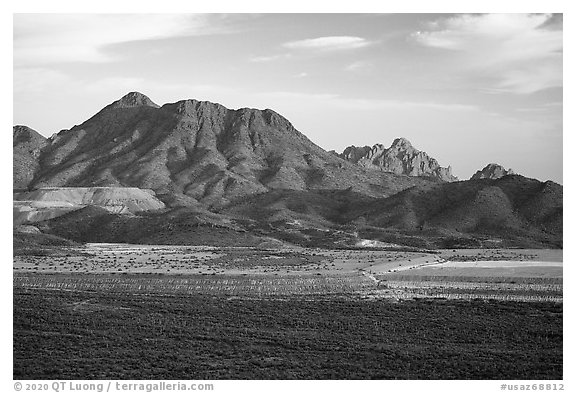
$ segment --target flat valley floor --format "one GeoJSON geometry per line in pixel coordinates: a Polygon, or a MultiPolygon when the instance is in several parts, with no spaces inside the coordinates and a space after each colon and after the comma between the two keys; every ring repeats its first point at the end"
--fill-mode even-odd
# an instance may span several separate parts
{"type": "Polygon", "coordinates": [[[446,250],[436,253],[372,250],[328,250],[293,248],[265,249],[111,244],[90,244],[86,248],[66,249],[45,256],[14,256],[14,379],[466,379],[495,379],[560,380],[563,376],[562,250],[446,250]]]}

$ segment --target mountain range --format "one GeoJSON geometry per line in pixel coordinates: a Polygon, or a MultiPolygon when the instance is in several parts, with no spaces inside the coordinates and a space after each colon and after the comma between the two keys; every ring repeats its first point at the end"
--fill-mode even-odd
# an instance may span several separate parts
{"type": "MultiPolygon", "coordinates": [[[[172,202],[188,205],[200,202],[205,205],[222,205],[241,196],[256,194],[275,189],[295,189],[299,190],[352,188],[357,191],[371,195],[390,195],[400,190],[427,181],[406,176],[401,177],[381,172],[369,171],[333,156],[316,145],[294,128],[288,120],[271,110],[242,109],[230,110],[221,105],[203,101],[185,100],[159,107],[141,93],[130,93],[103,109],[85,122],[52,136],[41,148],[41,153],[34,153],[38,169],[32,174],[17,177],[30,180],[27,187],[106,186],[139,187],[153,190],[172,202]]],[[[26,168],[14,171],[28,173],[26,168]]],[[[25,186],[21,179],[18,186],[25,186]]],[[[15,161],[15,168],[21,167],[15,161]]]]}
{"type": "Polygon", "coordinates": [[[77,241],[126,241],[135,242],[220,243],[227,241],[254,244],[274,238],[285,242],[311,246],[350,246],[365,238],[421,247],[513,245],[557,247],[562,245],[562,186],[500,171],[495,167],[468,181],[457,181],[450,169],[441,167],[435,159],[416,149],[404,138],[396,138],[388,149],[380,144],[370,147],[349,147],[340,154],[326,151],[313,143],[284,117],[270,109],[228,109],[220,104],[190,99],[160,106],[141,93],[132,92],[105,107],[83,123],[46,138],[26,126],[15,126],[13,130],[15,198],[21,207],[27,201],[26,209],[34,209],[39,203],[34,195],[47,195],[46,188],[64,189],[62,193],[75,206],[57,215],[20,214],[19,217],[48,217],[52,219],[32,223],[45,233],[77,241]],[[91,203],[68,190],[80,187],[84,190],[82,195],[106,195],[105,202],[91,203]],[[131,200],[134,206],[147,206],[137,211],[121,208],[131,200]],[[122,200],[113,202],[114,195],[122,195],[122,200]],[[152,190],[145,193],[131,191],[139,189],[152,190]]]}

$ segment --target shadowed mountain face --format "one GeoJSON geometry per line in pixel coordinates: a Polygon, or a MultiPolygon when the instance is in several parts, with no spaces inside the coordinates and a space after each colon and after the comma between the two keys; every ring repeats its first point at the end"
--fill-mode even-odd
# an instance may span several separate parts
{"type": "Polygon", "coordinates": [[[292,189],[296,190],[352,188],[356,191],[371,195],[389,195],[427,180],[366,170],[336,157],[317,146],[295,129],[289,121],[272,110],[241,109],[231,110],[215,103],[187,100],[159,106],[140,93],[130,93],[119,100],[109,105],[84,123],[59,133],[50,139],[40,158],[40,170],[31,183],[33,187],[60,186],[128,186],[153,189],[157,193],[186,206],[199,201],[206,205],[220,205],[242,196],[266,192],[272,189],[292,189]]]}
{"type": "Polygon", "coordinates": [[[333,248],[354,246],[364,239],[408,246],[430,248],[479,247],[521,247],[525,248],[562,247],[562,186],[551,182],[544,183],[516,175],[495,180],[487,179],[415,186],[388,197],[376,198],[346,190],[296,190],[280,189],[261,194],[246,196],[212,212],[201,208],[183,208],[145,212],[135,215],[112,214],[95,206],[75,211],[36,225],[44,232],[78,241],[166,244],[253,245],[270,238],[304,246],[333,248]]]}
{"type": "Polygon", "coordinates": [[[372,147],[367,146],[361,147],[349,146],[338,156],[366,168],[379,170],[396,174],[400,174],[412,176],[427,176],[449,182],[459,180],[451,174],[451,167],[445,168],[441,167],[436,160],[425,153],[414,148],[408,140],[404,138],[396,138],[388,149],[381,144],[377,144],[372,147]]]}
{"type": "Polygon", "coordinates": [[[13,126],[13,189],[26,188],[33,179],[39,168],[39,159],[42,149],[48,145],[47,139],[29,127],[23,126],[13,126]]]}
{"type": "Polygon", "coordinates": [[[491,163],[487,165],[481,170],[478,170],[471,178],[471,180],[484,179],[497,179],[507,175],[515,174],[513,170],[511,169],[506,170],[502,165],[491,163]]]}
{"type": "Polygon", "coordinates": [[[346,222],[361,222],[375,227],[392,229],[414,233],[430,231],[450,236],[461,234],[471,234],[493,236],[497,239],[535,240],[557,246],[562,244],[562,235],[563,191],[562,186],[552,182],[542,182],[517,175],[509,175],[496,180],[485,179],[446,183],[423,187],[413,187],[388,198],[384,198],[358,207],[346,215],[346,222]]]}

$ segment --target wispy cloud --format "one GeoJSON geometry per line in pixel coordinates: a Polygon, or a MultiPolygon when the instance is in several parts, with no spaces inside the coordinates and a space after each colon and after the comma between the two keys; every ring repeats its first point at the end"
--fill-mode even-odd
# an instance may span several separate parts
{"type": "Polygon", "coordinates": [[[323,106],[338,107],[350,109],[352,108],[364,110],[392,109],[415,110],[421,109],[448,112],[475,112],[480,111],[479,107],[472,105],[453,103],[444,103],[425,101],[415,101],[382,99],[370,99],[347,97],[336,94],[322,93],[303,93],[284,91],[278,91],[274,92],[262,93],[258,95],[271,100],[276,99],[290,99],[302,102],[314,102],[323,106]]]}
{"type": "Polygon", "coordinates": [[[344,71],[355,72],[365,70],[366,70],[372,67],[372,63],[365,61],[356,61],[351,63],[344,67],[344,71]]]}
{"type": "Polygon", "coordinates": [[[371,45],[371,42],[361,37],[351,36],[328,36],[326,37],[322,37],[288,42],[283,44],[282,46],[288,49],[305,50],[310,49],[332,51],[349,50],[361,48],[371,45]]]}
{"type": "Polygon", "coordinates": [[[436,21],[427,25],[425,30],[414,33],[411,37],[420,44],[430,47],[459,52],[465,55],[464,61],[469,68],[483,77],[491,78],[496,81],[488,90],[521,94],[531,93],[551,87],[562,86],[562,56],[563,44],[561,20],[553,15],[547,14],[487,14],[483,15],[461,15],[436,21]]]}
{"type": "Polygon", "coordinates": [[[267,56],[256,56],[251,58],[250,60],[251,62],[260,63],[272,62],[282,60],[286,60],[292,57],[292,55],[288,53],[283,53],[285,54],[279,54],[267,56]]]}
{"type": "Polygon", "coordinates": [[[211,21],[210,15],[162,14],[14,14],[14,66],[36,66],[45,64],[65,62],[107,62],[114,59],[105,51],[106,47],[113,44],[140,40],[164,38],[185,35],[202,35],[218,32],[221,27],[211,21]]]}

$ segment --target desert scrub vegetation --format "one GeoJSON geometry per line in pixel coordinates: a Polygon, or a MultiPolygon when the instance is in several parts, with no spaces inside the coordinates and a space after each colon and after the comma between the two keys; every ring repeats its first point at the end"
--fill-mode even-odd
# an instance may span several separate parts
{"type": "Polygon", "coordinates": [[[112,293],[124,292],[143,293],[180,294],[274,295],[297,294],[314,294],[353,293],[374,287],[374,282],[360,274],[323,276],[313,275],[288,276],[254,275],[197,275],[175,276],[148,274],[101,274],[97,275],[89,274],[14,274],[14,286],[33,289],[51,289],[85,291],[106,291],[112,293]]]}
{"type": "Polygon", "coordinates": [[[390,276],[380,275],[375,278],[380,281],[377,286],[378,290],[370,293],[377,297],[387,297],[400,299],[421,298],[441,298],[457,300],[466,300],[477,299],[528,302],[563,302],[563,288],[562,279],[552,278],[510,278],[506,280],[501,280],[496,277],[456,277],[434,276],[390,276]]]}
{"type": "Polygon", "coordinates": [[[330,295],[321,296],[313,295],[274,297],[242,297],[219,294],[154,294],[140,295],[130,292],[100,290],[88,291],[61,291],[15,286],[13,327],[14,357],[13,378],[18,379],[517,379],[562,379],[563,344],[562,327],[562,305],[542,302],[532,303],[481,301],[424,300],[399,302],[369,301],[330,295]]]}

